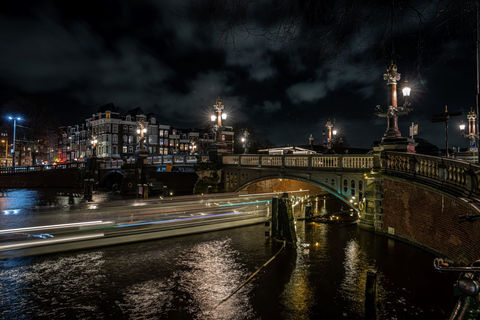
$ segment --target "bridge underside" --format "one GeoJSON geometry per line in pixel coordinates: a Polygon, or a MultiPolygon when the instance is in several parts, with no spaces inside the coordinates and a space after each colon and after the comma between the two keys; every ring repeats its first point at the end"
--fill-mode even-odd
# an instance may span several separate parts
{"type": "MultiPolygon", "coordinates": [[[[364,198],[364,194],[366,187],[368,181],[363,173],[355,172],[318,171],[294,170],[271,170],[267,168],[249,168],[243,167],[235,168],[229,167],[224,170],[225,191],[230,192],[237,192],[248,188],[248,187],[263,181],[274,179],[280,181],[286,179],[301,181],[322,189],[329,193],[334,195],[342,200],[357,210],[358,210],[358,203],[364,198]]],[[[279,192],[285,190],[275,190],[279,192]]]]}

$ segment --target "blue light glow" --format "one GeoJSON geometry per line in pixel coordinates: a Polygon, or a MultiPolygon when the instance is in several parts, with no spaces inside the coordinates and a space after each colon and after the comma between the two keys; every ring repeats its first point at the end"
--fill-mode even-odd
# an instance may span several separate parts
{"type": "Polygon", "coordinates": [[[158,224],[170,222],[186,220],[195,219],[202,219],[208,217],[213,217],[230,215],[234,214],[243,213],[241,212],[230,212],[228,213],[217,214],[205,215],[188,217],[165,220],[146,222],[142,222],[130,224],[120,225],[115,226],[117,227],[121,227],[136,226],[154,224],[158,224]]]}
{"type": "Polygon", "coordinates": [[[219,205],[219,207],[230,206],[236,206],[243,205],[254,204],[267,203],[273,201],[271,200],[265,200],[261,201],[247,202],[239,203],[229,204],[225,204],[219,205]]]}

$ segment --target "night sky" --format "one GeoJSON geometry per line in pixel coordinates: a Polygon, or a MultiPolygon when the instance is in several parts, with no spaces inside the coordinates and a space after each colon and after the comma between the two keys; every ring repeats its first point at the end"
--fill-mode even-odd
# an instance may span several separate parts
{"type": "MultiPolygon", "coordinates": [[[[258,134],[278,145],[307,144],[310,133],[320,143],[326,120],[335,119],[337,129],[353,147],[370,147],[373,141],[381,139],[386,128],[386,119],[374,116],[374,106],[387,107],[387,90],[383,75],[392,58],[404,80],[405,74],[412,87],[412,112],[400,119],[400,130],[405,137],[412,121],[419,124],[421,137],[439,146],[444,147],[444,125],[431,122],[431,114],[443,112],[447,103],[450,111],[465,111],[475,107],[476,84],[475,49],[475,1],[395,1],[392,8],[392,1],[200,1],[175,0],[71,1],[2,1],[0,8],[0,99],[4,116],[14,108],[14,99],[40,100],[66,125],[78,124],[93,114],[98,106],[112,101],[122,113],[139,106],[146,112],[154,112],[161,123],[181,128],[201,128],[208,124],[216,98],[221,97],[229,116],[226,125],[253,126],[258,134]]],[[[466,117],[451,120],[450,145],[469,145],[459,138],[458,123],[466,117]]]]}

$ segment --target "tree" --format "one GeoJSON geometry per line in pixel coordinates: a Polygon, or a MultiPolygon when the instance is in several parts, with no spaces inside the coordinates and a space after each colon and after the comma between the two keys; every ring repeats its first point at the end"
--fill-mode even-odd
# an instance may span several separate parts
{"type": "Polygon", "coordinates": [[[287,50],[315,52],[314,60],[332,61],[349,51],[353,59],[361,59],[366,51],[358,52],[359,47],[370,47],[374,49],[369,51],[373,60],[382,60],[386,62],[411,55],[412,48],[415,52],[414,60],[417,72],[429,65],[432,55],[446,51],[449,42],[453,39],[464,41],[472,48],[475,44],[476,18],[476,1],[468,0],[328,0],[321,1],[305,0],[230,0],[223,1],[211,0],[193,4],[186,12],[209,15],[219,33],[219,42],[237,49],[238,38],[264,37],[274,46],[287,50]]]}

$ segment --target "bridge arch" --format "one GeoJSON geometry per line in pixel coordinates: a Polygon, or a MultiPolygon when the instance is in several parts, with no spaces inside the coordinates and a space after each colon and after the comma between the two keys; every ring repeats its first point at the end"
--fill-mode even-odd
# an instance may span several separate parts
{"type": "MultiPolygon", "coordinates": [[[[240,185],[231,191],[238,192],[250,186],[258,183],[263,181],[283,179],[288,180],[292,180],[299,181],[315,186],[324,190],[330,194],[336,197],[353,209],[357,212],[359,212],[358,202],[359,198],[356,198],[357,201],[353,202],[351,195],[351,189],[346,190],[345,192],[341,192],[337,187],[338,183],[338,178],[332,175],[324,177],[323,182],[321,181],[314,180],[303,177],[290,174],[284,174],[280,176],[277,174],[273,174],[251,179],[240,185]]],[[[349,183],[354,180],[357,185],[357,177],[354,179],[346,179],[349,183]]],[[[363,178],[358,181],[362,181],[363,185],[363,178]]]]}
{"type": "Polygon", "coordinates": [[[99,187],[107,188],[111,190],[115,189],[115,186],[118,190],[119,189],[122,181],[125,176],[125,174],[120,170],[109,170],[100,176],[99,183],[99,187]]]}

